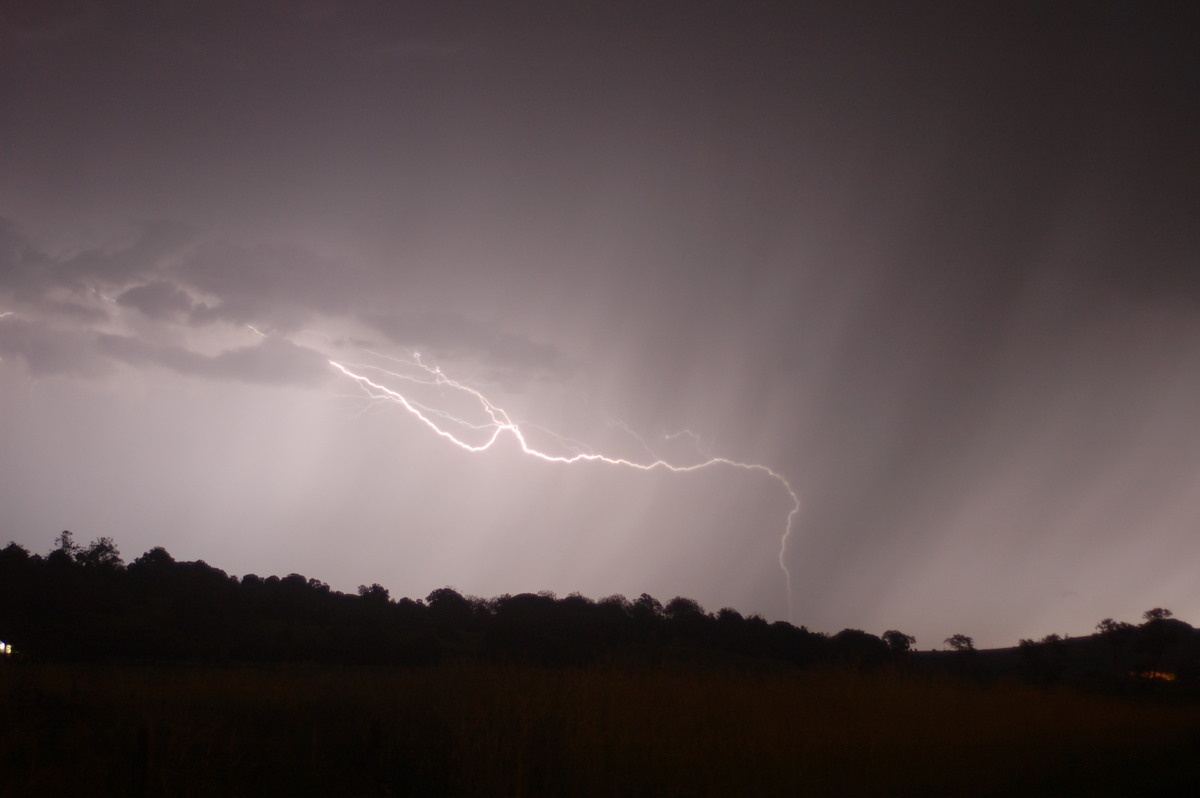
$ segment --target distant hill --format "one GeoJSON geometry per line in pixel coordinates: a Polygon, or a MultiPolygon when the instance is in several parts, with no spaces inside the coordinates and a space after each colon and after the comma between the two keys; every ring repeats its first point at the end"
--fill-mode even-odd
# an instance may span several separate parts
{"type": "Polygon", "coordinates": [[[1065,683],[1081,685],[1111,684],[1115,681],[1130,684],[1158,683],[1195,684],[1200,681],[1200,632],[1181,620],[1167,618],[1143,622],[1140,626],[1126,625],[1118,629],[1079,637],[1060,638],[1054,635],[1040,641],[1024,640],[1017,646],[966,652],[948,651],[924,651],[915,653],[911,659],[916,669],[934,672],[974,672],[996,677],[1010,677],[1041,685],[1065,683]]]}

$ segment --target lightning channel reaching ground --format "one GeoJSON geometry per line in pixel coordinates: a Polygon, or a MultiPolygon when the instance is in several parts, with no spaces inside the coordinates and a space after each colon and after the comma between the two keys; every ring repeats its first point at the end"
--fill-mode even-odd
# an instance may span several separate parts
{"type": "Polygon", "coordinates": [[[638,462],[620,457],[611,457],[581,448],[578,443],[555,435],[572,453],[565,455],[547,453],[530,445],[522,429],[508,414],[475,388],[446,376],[439,367],[425,364],[417,354],[410,363],[417,368],[416,374],[402,374],[373,366],[353,368],[375,371],[388,378],[455,391],[473,399],[489,419],[483,424],[469,422],[443,410],[431,408],[339,362],[328,360],[329,364],[346,376],[357,382],[372,401],[386,401],[399,405],[432,430],[435,434],[467,452],[478,453],[488,450],[506,433],[513,437],[524,454],[548,462],[568,465],[585,462],[592,462],[644,471],[662,470],[681,473],[724,467],[764,474],[779,483],[791,499],[792,506],[787,515],[779,546],[778,563],[784,577],[789,618],[792,613],[792,594],[791,575],[786,563],[786,553],[793,522],[801,507],[800,497],[785,476],[766,465],[738,461],[723,457],[711,457],[693,464],[677,465],[660,458],[647,462],[638,462]],[[470,443],[452,432],[451,426],[487,433],[482,443],[470,443]]]}

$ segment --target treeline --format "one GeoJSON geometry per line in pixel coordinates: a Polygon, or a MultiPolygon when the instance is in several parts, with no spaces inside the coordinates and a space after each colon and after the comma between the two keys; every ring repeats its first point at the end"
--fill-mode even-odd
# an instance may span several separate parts
{"type": "MultiPolygon", "coordinates": [[[[1200,633],[1189,624],[1173,617],[1170,610],[1155,608],[1143,613],[1143,623],[1136,625],[1107,618],[1098,623],[1094,634],[1086,637],[1074,638],[1051,634],[1039,640],[1022,639],[1015,650],[1015,661],[1010,648],[1004,653],[1025,681],[1041,685],[1094,683],[1111,684],[1114,679],[1126,683],[1154,683],[1193,687],[1200,686],[1200,633]]],[[[999,670],[993,662],[992,671],[999,670]]]]}
{"type": "Polygon", "coordinates": [[[487,599],[465,596],[450,587],[435,590],[423,600],[393,599],[381,585],[361,586],[357,595],[340,593],[321,581],[294,574],[283,577],[232,576],[201,561],[182,562],[156,547],[126,565],[112,539],[103,537],[81,546],[65,531],[45,557],[12,543],[0,550],[0,639],[11,642],[23,658],[52,661],[298,662],[395,665],[427,665],[451,662],[504,662],[556,666],[616,661],[651,662],[683,660],[729,665],[779,666],[836,663],[869,668],[905,659],[914,638],[893,630],[880,637],[850,628],[831,636],[727,608],[710,614],[692,599],[677,596],[664,604],[646,593],[632,600],[616,595],[597,601],[575,594],[560,599],[549,593],[508,595],[487,599]]]}
{"type": "Polygon", "coordinates": [[[1147,612],[1140,626],[1104,618],[1093,635],[1071,639],[1054,635],[1007,649],[976,651],[969,636],[955,635],[945,641],[951,651],[914,651],[915,638],[892,629],[879,636],[852,628],[830,635],[726,608],[711,614],[690,598],[676,597],[664,603],[645,593],[633,600],[620,595],[594,600],[574,593],[561,599],[550,593],[506,595],[488,599],[466,596],[449,587],[435,590],[422,600],[394,599],[378,584],[360,586],[356,595],[337,592],[321,581],[299,575],[234,577],[201,561],[182,562],[156,547],[126,565],[112,539],[99,538],[84,546],[64,531],[45,557],[12,543],[0,550],[0,638],[24,659],[62,662],[117,661],[218,663],[262,662],[421,666],[454,663],[506,663],[557,667],[596,664],[693,664],[756,669],[822,665],[868,669],[897,665],[911,671],[987,678],[1011,677],[1042,685],[1171,682],[1177,687],[1200,684],[1200,632],[1159,607],[1147,612]]]}

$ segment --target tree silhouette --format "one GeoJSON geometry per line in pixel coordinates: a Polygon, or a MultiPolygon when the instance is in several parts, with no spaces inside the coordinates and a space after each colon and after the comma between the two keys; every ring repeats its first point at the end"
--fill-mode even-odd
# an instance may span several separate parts
{"type": "Polygon", "coordinates": [[[675,620],[683,618],[702,616],[706,614],[698,602],[693,599],[679,596],[677,596],[668,601],[664,608],[664,612],[668,619],[675,620]]]}
{"type": "Polygon", "coordinates": [[[975,651],[974,643],[972,638],[963,634],[955,634],[943,641],[953,650],[957,652],[971,652],[975,651]]]}
{"type": "Polygon", "coordinates": [[[1106,638],[1126,634],[1135,629],[1133,625],[1126,622],[1119,622],[1115,621],[1111,618],[1105,618],[1097,624],[1096,631],[1106,638]]]}
{"type": "Polygon", "coordinates": [[[469,624],[473,613],[472,603],[457,591],[449,586],[433,590],[425,599],[431,615],[435,622],[449,626],[465,626],[469,624]]]}
{"type": "Polygon", "coordinates": [[[370,602],[386,604],[390,599],[390,595],[388,590],[377,583],[373,583],[369,587],[365,585],[359,585],[358,590],[358,595],[365,600],[370,602]]]}
{"type": "Polygon", "coordinates": [[[916,642],[916,637],[905,634],[897,630],[888,630],[883,633],[882,639],[887,646],[890,652],[894,655],[901,656],[910,653],[916,642]]]}
{"type": "Polygon", "coordinates": [[[111,537],[99,537],[91,542],[87,547],[76,551],[75,556],[76,561],[85,567],[94,568],[121,568],[123,564],[118,548],[111,537]]]}
{"type": "Polygon", "coordinates": [[[64,530],[55,538],[54,547],[48,555],[48,560],[59,565],[74,563],[80,550],[80,546],[74,541],[73,534],[68,530],[64,530]]]}
{"type": "Polygon", "coordinates": [[[883,640],[862,630],[846,628],[837,633],[829,641],[835,661],[858,668],[872,668],[882,664],[888,658],[889,648],[883,640]]]}
{"type": "Polygon", "coordinates": [[[1173,618],[1172,611],[1161,608],[1154,608],[1142,614],[1145,621],[1137,630],[1133,647],[1136,670],[1157,672],[1173,670],[1172,661],[1176,659],[1175,654],[1183,643],[1192,636],[1194,631],[1189,624],[1173,618]]]}
{"type": "Polygon", "coordinates": [[[686,597],[676,596],[665,604],[663,610],[667,620],[667,627],[672,635],[679,641],[696,642],[702,639],[712,620],[697,601],[686,597]]]}

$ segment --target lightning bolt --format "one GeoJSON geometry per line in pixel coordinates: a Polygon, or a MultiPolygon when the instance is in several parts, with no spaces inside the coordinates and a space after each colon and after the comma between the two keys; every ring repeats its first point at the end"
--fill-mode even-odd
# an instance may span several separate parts
{"type": "Polygon", "coordinates": [[[386,401],[399,405],[443,439],[468,452],[479,453],[489,450],[505,433],[513,437],[524,454],[547,462],[568,465],[593,462],[648,472],[658,470],[685,473],[720,467],[732,468],[763,474],[779,483],[791,499],[792,505],[786,517],[778,555],[778,563],[785,581],[789,621],[792,613],[792,595],[791,574],[786,564],[786,554],[793,522],[801,507],[799,495],[784,476],[766,465],[710,456],[704,461],[686,465],[677,465],[657,457],[650,462],[638,462],[621,457],[611,457],[591,451],[577,442],[552,434],[572,453],[565,455],[550,454],[531,446],[521,426],[476,388],[448,377],[438,366],[426,365],[415,352],[412,363],[417,369],[417,374],[403,374],[372,366],[353,366],[358,369],[375,371],[386,377],[420,385],[432,386],[460,393],[476,402],[488,420],[482,424],[468,422],[447,411],[430,408],[410,397],[338,362],[329,359],[328,363],[342,374],[356,382],[373,402],[386,401]],[[481,443],[472,443],[456,435],[450,427],[455,425],[468,430],[487,433],[481,443]]]}

